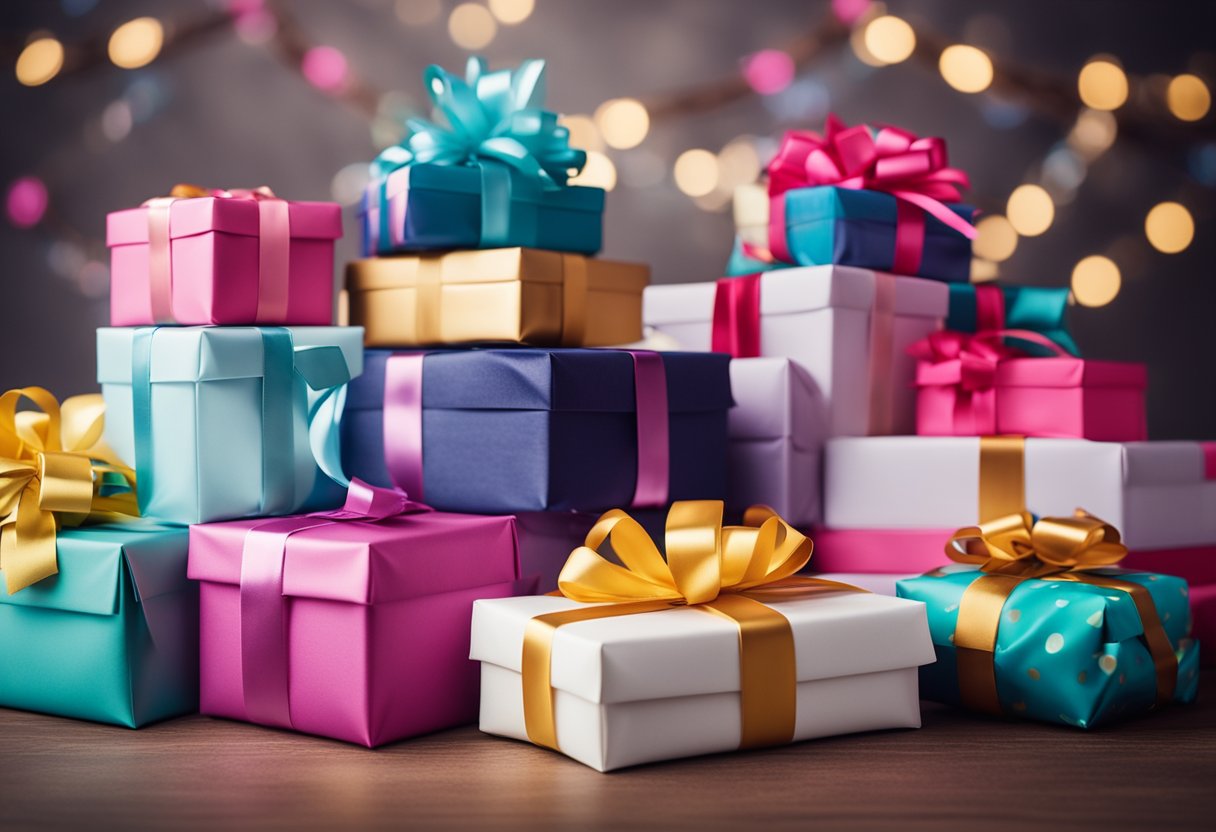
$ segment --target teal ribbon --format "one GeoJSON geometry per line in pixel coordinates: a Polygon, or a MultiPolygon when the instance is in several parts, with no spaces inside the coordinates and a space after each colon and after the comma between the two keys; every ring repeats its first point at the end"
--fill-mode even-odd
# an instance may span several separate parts
{"type": "Polygon", "coordinates": [[[159,326],[135,329],[132,344],[132,406],[137,497],[141,516],[145,515],[149,496],[155,488],[152,461],[152,433],[151,376],[150,372],[152,343],[153,337],[159,326]]]}
{"type": "MultiPolygon", "coordinates": [[[[1004,297],[1005,319],[1003,328],[1032,330],[1048,337],[1074,356],[1080,355],[1080,351],[1068,328],[1066,317],[1070,289],[1063,287],[1002,286],[1001,290],[1004,297]]],[[[949,308],[946,330],[976,333],[978,325],[975,287],[969,284],[950,284],[949,308]]],[[[1011,339],[1014,345],[1034,355],[1050,355],[1044,348],[1030,342],[1011,339]]]]}
{"type": "Polygon", "coordinates": [[[371,165],[371,175],[379,181],[379,252],[389,251],[387,177],[402,167],[420,164],[476,167],[480,172],[482,189],[482,245],[492,246],[508,240],[511,192],[514,177],[547,191],[559,190],[586,164],[586,152],[569,147],[569,129],[558,124],[558,114],[542,108],[545,94],[545,61],[529,59],[513,70],[489,71],[483,58],[470,57],[463,80],[432,64],[423,75],[433,107],[446,123],[424,119],[408,119],[409,134],[401,144],[383,150],[371,165]]]}

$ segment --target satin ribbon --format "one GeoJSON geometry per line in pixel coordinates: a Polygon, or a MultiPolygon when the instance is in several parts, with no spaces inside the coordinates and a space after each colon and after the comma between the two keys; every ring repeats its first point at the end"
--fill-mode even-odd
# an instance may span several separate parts
{"type": "Polygon", "coordinates": [[[256,723],[285,728],[293,728],[290,714],[289,655],[287,637],[287,605],[282,594],[287,542],[292,535],[337,522],[374,522],[397,516],[433,511],[430,507],[412,500],[402,491],[374,487],[355,478],[350,483],[344,507],[337,510],[292,517],[283,517],[259,523],[248,530],[243,546],[240,585],[240,628],[243,695],[247,717],[256,723]]]}
{"type": "Polygon", "coordinates": [[[591,606],[534,616],[526,625],[521,664],[525,726],[532,743],[558,751],[551,679],[552,645],[557,629],[570,623],[626,615],[642,614],[685,606],[723,617],[736,625],[739,632],[741,716],[740,749],[791,742],[795,732],[797,675],[793,633],[787,618],[763,602],[797,599],[834,591],[862,591],[848,585],[794,575],[811,559],[812,542],[765,506],[748,508],[742,526],[723,526],[721,501],[690,501],[673,503],[666,522],[666,560],[643,528],[624,511],[607,511],[589,532],[584,546],[574,549],[559,576],[559,594],[591,606]],[[620,564],[608,560],[597,551],[608,541],[620,564]]]}
{"type": "Polygon", "coordinates": [[[71,397],[60,405],[50,392],[37,386],[9,390],[0,396],[0,563],[8,595],[57,573],[56,532],[61,525],[75,526],[87,521],[113,521],[125,516],[136,517],[139,513],[135,498],[135,476],[102,441],[104,403],[100,395],[71,397]],[[20,400],[27,399],[43,412],[16,411],[20,400]]]}
{"type": "Polygon", "coordinates": [[[1003,710],[998,694],[994,658],[1002,610],[1010,595],[1022,581],[1049,578],[1054,581],[1076,581],[1126,593],[1132,597],[1141,619],[1144,636],[1155,667],[1157,683],[1156,699],[1158,706],[1172,701],[1177,675],[1177,659],[1147,589],[1142,585],[1089,571],[1115,565],[1128,554],[1116,528],[1078,509],[1073,517],[1034,519],[1028,512],[1009,513],[957,531],[946,546],[946,554],[955,562],[977,565],[983,574],[968,586],[961,599],[953,644],[956,650],[960,690],[963,703],[974,710],[1000,715],[1003,710]]]}
{"type": "Polygon", "coordinates": [[[769,250],[776,259],[795,263],[787,242],[785,194],[792,189],[822,186],[882,191],[897,199],[896,237],[892,271],[902,274],[916,274],[919,269],[924,242],[926,214],[934,217],[953,230],[972,240],[976,237],[975,227],[949,209],[947,203],[961,200],[961,189],[971,186],[965,172],[948,166],[945,141],[937,137],[919,137],[908,131],[888,126],[873,130],[864,124],[848,127],[833,115],[828,115],[823,136],[813,132],[787,131],[775,157],[768,167],[770,203],[769,250]]]}
{"type": "Polygon", "coordinates": [[[921,387],[956,387],[953,417],[954,434],[959,435],[989,435],[998,433],[996,375],[1000,363],[1007,359],[1027,355],[1020,347],[1008,342],[1033,344],[1053,356],[1067,356],[1065,350],[1044,335],[1027,330],[992,330],[973,335],[954,331],[938,331],[909,346],[907,352],[919,361],[916,384],[921,387]]]}
{"type": "Polygon", "coordinates": [[[481,244],[488,248],[508,243],[511,194],[515,176],[545,191],[557,191],[586,164],[586,152],[569,147],[569,129],[559,124],[557,114],[542,108],[545,95],[545,61],[529,59],[513,70],[490,71],[482,58],[470,57],[464,81],[432,64],[423,77],[434,109],[441,114],[446,124],[424,119],[408,119],[409,134],[401,144],[385,149],[370,166],[373,179],[378,181],[379,213],[376,249],[382,253],[392,250],[391,230],[404,225],[404,216],[390,218],[390,202],[387,190],[388,176],[397,170],[417,164],[477,167],[481,176],[481,244]]]}
{"type": "Polygon", "coordinates": [[[259,323],[286,323],[288,314],[291,229],[288,203],[278,197],[266,186],[250,189],[211,189],[189,184],[177,184],[168,196],[146,200],[149,244],[149,272],[153,321],[159,325],[177,322],[173,312],[173,277],[171,249],[171,216],[173,204],[181,199],[206,198],[255,200],[259,211],[259,274],[256,318],[259,323]]]}
{"type": "Polygon", "coordinates": [[[717,280],[712,320],[711,351],[725,353],[735,358],[750,358],[761,356],[761,320],[760,289],[762,273],[723,278],[717,280]]]}
{"type": "MultiPolygon", "coordinates": [[[[1046,336],[1075,357],[1080,352],[1066,325],[1068,289],[1062,287],[1004,286],[988,284],[950,284],[950,303],[945,329],[975,333],[1002,330],[1030,330],[1046,336]]],[[[1033,355],[1055,354],[1055,350],[1044,351],[1034,343],[1024,341],[1013,344],[1033,355]]]]}
{"type": "MultiPolygon", "coordinates": [[[[386,467],[393,485],[424,500],[423,381],[424,353],[391,354],[386,361],[383,436],[386,467]]],[[[629,349],[634,364],[634,384],[637,433],[637,476],[631,505],[635,507],[658,507],[667,504],[670,487],[670,430],[665,366],[659,353],[629,349]]]]}

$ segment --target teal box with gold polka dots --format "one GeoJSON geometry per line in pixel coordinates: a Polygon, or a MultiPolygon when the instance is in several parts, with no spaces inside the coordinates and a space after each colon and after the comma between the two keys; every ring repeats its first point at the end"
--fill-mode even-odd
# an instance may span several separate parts
{"type": "MultiPolygon", "coordinates": [[[[1158,672],[1135,600],[1128,591],[1088,583],[1051,577],[1021,581],[1014,587],[1001,608],[992,663],[1000,713],[1087,729],[1152,710],[1159,704],[1158,672]]],[[[959,656],[954,643],[962,595],[984,573],[975,567],[956,565],[896,583],[899,597],[925,602],[937,662],[920,668],[921,698],[953,705],[964,705],[959,676],[959,656]]],[[[1199,643],[1191,639],[1187,581],[1172,576],[1102,569],[1093,573],[1146,588],[1174,657],[1161,656],[1165,698],[1178,703],[1193,702],[1198,688],[1199,643]]]]}

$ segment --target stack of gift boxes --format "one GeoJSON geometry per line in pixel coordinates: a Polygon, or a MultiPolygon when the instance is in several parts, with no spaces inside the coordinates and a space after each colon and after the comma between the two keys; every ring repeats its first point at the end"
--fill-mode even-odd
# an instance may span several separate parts
{"type": "Polygon", "coordinates": [[[826,134],[790,133],[769,170],[767,194],[741,193],[744,214],[728,277],[714,283],[648,287],[647,267],[599,259],[604,191],[568,184],[586,160],[543,103],[543,62],[494,73],[473,59],[463,79],[431,67],[424,80],[440,120],[412,122],[407,140],[378,157],[360,214],[365,256],[347,267],[350,326],[333,326],[333,247],[341,226],[337,205],[283,201],[267,189],[216,191],[186,185],[109,218],[113,326],[97,332],[101,394],[59,403],[38,387],[0,397],[2,561],[0,705],[133,726],[194,711],[373,746],[480,719],[482,730],[552,748],[598,769],[872,729],[919,726],[919,696],[1084,727],[1196,694],[1185,580],[1112,566],[1187,574],[1208,564],[1201,547],[1215,545],[1216,453],[1192,443],[1144,443],[1143,368],[1079,359],[1064,323],[1066,292],[968,285],[972,209],[957,203],[966,176],[947,165],[942,141],[829,121],[826,134]],[[921,571],[884,595],[854,586],[921,571]]]}

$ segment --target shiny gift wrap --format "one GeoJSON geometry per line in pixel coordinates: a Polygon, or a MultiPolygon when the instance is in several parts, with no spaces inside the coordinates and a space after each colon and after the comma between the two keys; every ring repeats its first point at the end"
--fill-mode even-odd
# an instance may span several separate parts
{"type": "Polygon", "coordinates": [[[167,522],[194,523],[250,516],[285,514],[307,508],[323,508],[341,502],[341,492],[318,466],[318,459],[336,459],[337,434],[346,382],[362,370],[362,330],[356,327],[163,327],[98,330],[98,377],[107,406],[105,438],[121,459],[136,468],[142,514],[167,522]]]}
{"type": "Polygon", "coordinates": [[[140,522],[60,530],[57,540],[58,573],[12,595],[0,595],[0,641],[4,658],[0,663],[0,706],[133,727],[196,711],[198,699],[198,591],[186,578],[187,530],[140,522]]]}
{"type": "MultiPolygon", "coordinates": [[[[1069,330],[1067,315],[1071,289],[1065,287],[1006,286],[960,283],[949,286],[949,310],[945,329],[968,333],[976,333],[1008,329],[1029,330],[1045,336],[1075,357],[1080,352],[1069,330]]],[[[1052,354],[1037,344],[1021,341],[1015,344],[1037,355],[1052,354]]]]}
{"type": "Polygon", "coordinates": [[[388,347],[479,342],[515,342],[538,346],[604,346],[634,342],[641,338],[641,296],[650,276],[647,266],[587,258],[580,255],[521,248],[451,252],[443,255],[378,257],[352,262],[347,269],[351,323],[365,327],[367,347],[388,347]]]}

